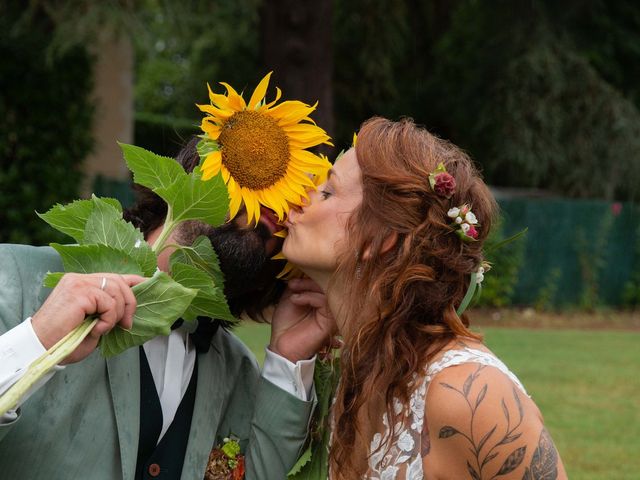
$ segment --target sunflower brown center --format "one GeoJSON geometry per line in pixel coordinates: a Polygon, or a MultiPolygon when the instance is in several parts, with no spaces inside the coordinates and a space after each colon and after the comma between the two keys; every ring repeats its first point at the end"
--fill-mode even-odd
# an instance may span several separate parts
{"type": "Polygon", "coordinates": [[[286,174],[289,158],[289,146],[286,134],[275,120],[258,112],[249,110],[237,112],[229,118],[223,126],[218,140],[222,146],[222,162],[240,186],[255,190],[263,189],[273,185],[286,174]]]}

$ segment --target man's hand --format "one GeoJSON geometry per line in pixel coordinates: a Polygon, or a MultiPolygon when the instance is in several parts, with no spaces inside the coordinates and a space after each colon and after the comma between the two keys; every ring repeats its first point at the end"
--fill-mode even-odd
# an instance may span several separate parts
{"type": "Polygon", "coordinates": [[[96,347],[101,336],[105,334],[117,325],[127,329],[131,328],[136,307],[136,299],[130,288],[146,279],[136,275],[122,275],[107,273],[84,274],[68,273],[63,276],[59,283],[41,307],[32,317],[32,326],[41,343],[48,350],[81,323],[89,315],[96,314],[99,320],[89,334],[72,354],[65,359],[64,364],[77,362],[88,356],[96,347]]]}
{"type": "Polygon", "coordinates": [[[300,360],[309,359],[321,349],[332,343],[332,339],[337,330],[335,320],[328,307],[325,295],[317,284],[312,279],[292,279],[289,283],[274,312],[272,323],[271,339],[269,349],[295,363],[300,360]]]}

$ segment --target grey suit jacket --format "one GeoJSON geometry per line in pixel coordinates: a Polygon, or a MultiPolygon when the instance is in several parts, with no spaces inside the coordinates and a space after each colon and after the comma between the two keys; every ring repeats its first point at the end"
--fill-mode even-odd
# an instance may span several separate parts
{"type": "MultiPolygon", "coordinates": [[[[132,479],[135,471],[139,433],[140,389],[138,349],[132,349],[106,361],[97,351],[81,362],[68,366],[57,374],[22,405],[19,416],[13,423],[0,425],[0,474],[1,478],[30,480],[45,479],[132,479]]],[[[207,354],[199,354],[197,389],[189,440],[180,479],[191,480],[203,478],[210,449],[230,433],[239,437],[246,455],[247,479],[282,480],[295,462],[305,439],[313,402],[303,402],[261,378],[255,358],[233,334],[220,330],[212,339],[212,346],[207,354]]],[[[63,271],[57,252],[50,248],[0,244],[0,334],[5,332],[36,312],[50,291],[40,286],[46,271],[63,271]]]]}

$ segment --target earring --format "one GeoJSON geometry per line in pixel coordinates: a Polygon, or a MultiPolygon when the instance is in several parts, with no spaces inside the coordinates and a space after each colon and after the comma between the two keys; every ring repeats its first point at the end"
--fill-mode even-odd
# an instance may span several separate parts
{"type": "Polygon", "coordinates": [[[355,274],[355,278],[357,279],[361,279],[362,277],[362,265],[359,259],[359,255],[357,251],[355,251],[356,265],[355,274]]]}

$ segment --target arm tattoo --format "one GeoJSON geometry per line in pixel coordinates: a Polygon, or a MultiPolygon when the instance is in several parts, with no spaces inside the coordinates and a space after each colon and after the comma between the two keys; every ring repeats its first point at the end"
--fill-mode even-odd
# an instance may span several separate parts
{"type": "Polygon", "coordinates": [[[556,480],[558,473],[557,467],[558,459],[557,451],[551,438],[547,430],[543,428],[539,440],[538,445],[534,453],[530,466],[525,469],[525,473],[521,480],[556,480]]]}
{"type": "MultiPolygon", "coordinates": [[[[504,399],[502,399],[502,410],[507,423],[506,433],[500,438],[496,436],[489,442],[496,430],[497,424],[491,429],[480,437],[474,430],[474,418],[487,393],[488,385],[484,384],[474,401],[470,397],[471,388],[485,365],[481,365],[467,377],[461,390],[446,383],[440,382],[443,387],[453,390],[464,398],[471,412],[471,418],[468,430],[455,428],[449,425],[445,425],[440,429],[439,438],[444,439],[458,434],[465,438],[470,445],[469,449],[475,460],[473,465],[467,460],[467,470],[472,480],[482,480],[483,476],[483,471],[488,464],[498,456],[497,448],[514,442],[520,438],[523,432],[516,432],[522,423],[524,412],[521,402],[515,387],[513,387],[513,395],[518,411],[518,420],[512,419],[504,399]],[[493,445],[484,453],[480,453],[486,445],[493,445]]],[[[525,456],[527,447],[525,445],[514,449],[507,457],[496,474],[491,479],[511,473],[520,466],[525,456]]],[[[556,477],[542,477],[532,476],[523,478],[525,480],[550,479],[556,477]]],[[[546,455],[541,453],[541,457],[546,455]]]]}

